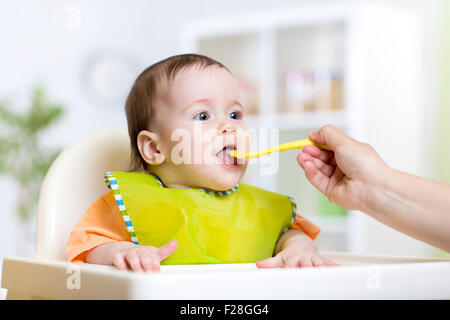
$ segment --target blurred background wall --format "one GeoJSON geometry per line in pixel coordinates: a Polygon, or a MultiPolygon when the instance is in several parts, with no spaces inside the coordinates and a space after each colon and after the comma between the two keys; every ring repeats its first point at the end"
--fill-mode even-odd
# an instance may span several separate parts
{"type": "MultiPolygon", "coordinates": [[[[65,111],[62,119],[41,135],[43,143],[47,147],[62,148],[95,131],[114,127],[127,128],[123,108],[125,99],[135,77],[147,66],[171,55],[180,53],[181,29],[186,22],[219,16],[265,11],[293,6],[314,4],[325,8],[329,5],[340,3],[368,3],[395,6],[417,16],[422,22],[422,44],[419,49],[422,57],[420,86],[424,119],[425,133],[421,147],[424,153],[422,175],[450,183],[450,151],[446,147],[450,138],[450,21],[450,4],[444,0],[376,0],[356,1],[324,0],[320,1],[274,0],[210,1],[206,0],[178,1],[152,1],[136,0],[131,2],[98,0],[90,1],[10,1],[0,0],[0,99],[7,99],[17,112],[25,111],[30,102],[32,90],[39,86],[43,87],[49,100],[62,105],[65,111]]],[[[18,184],[11,178],[0,177],[0,192],[3,196],[1,214],[0,245],[0,259],[6,255],[33,255],[33,221],[28,223],[20,222],[15,211],[15,206],[18,199],[18,184]]],[[[408,253],[409,245],[390,251],[384,245],[368,252],[402,254],[408,253]]],[[[442,254],[427,247],[425,251],[411,251],[431,255],[442,254]]]]}
{"type": "MultiPolygon", "coordinates": [[[[447,140],[450,136],[450,126],[449,122],[450,118],[450,37],[450,3],[447,1],[441,1],[440,19],[438,19],[440,26],[441,36],[440,36],[438,61],[439,65],[438,70],[439,70],[438,75],[439,80],[438,85],[438,119],[437,126],[438,130],[436,136],[444,145],[448,145],[447,140]]],[[[435,155],[437,162],[435,176],[442,181],[446,182],[450,182],[450,153],[446,147],[436,147],[435,155]]]]}

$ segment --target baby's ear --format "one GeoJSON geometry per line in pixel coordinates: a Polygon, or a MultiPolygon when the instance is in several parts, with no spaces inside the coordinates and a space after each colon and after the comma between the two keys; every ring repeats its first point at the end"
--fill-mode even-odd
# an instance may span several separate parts
{"type": "Polygon", "coordinates": [[[137,144],[141,155],[145,162],[151,165],[158,165],[164,162],[165,158],[164,154],[161,150],[159,144],[160,140],[157,134],[146,130],[142,130],[138,135],[137,140],[137,144]]]}

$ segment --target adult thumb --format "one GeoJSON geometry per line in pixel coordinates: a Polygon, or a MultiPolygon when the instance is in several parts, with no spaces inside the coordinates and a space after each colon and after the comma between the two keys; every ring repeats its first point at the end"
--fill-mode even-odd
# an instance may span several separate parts
{"type": "Polygon", "coordinates": [[[176,240],[172,240],[167,244],[163,246],[158,249],[158,253],[161,261],[165,259],[169,256],[176,250],[177,246],[178,245],[176,240]]]}

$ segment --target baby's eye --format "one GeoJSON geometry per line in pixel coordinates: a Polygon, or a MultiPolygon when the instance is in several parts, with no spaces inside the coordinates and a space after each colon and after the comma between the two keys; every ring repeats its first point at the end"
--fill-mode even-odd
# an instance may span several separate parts
{"type": "Polygon", "coordinates": [[[240,120],[241,118],[241,113],[239,112],[234,112],[230,113],[230,118],[234,120],[240,120]]]}
{"type": "Polygon", "coordinates": [[[202,112],[198,114],[193,118],[196,120],[205,121],[210,119],[210,115],[206,112],[202,112]]]}

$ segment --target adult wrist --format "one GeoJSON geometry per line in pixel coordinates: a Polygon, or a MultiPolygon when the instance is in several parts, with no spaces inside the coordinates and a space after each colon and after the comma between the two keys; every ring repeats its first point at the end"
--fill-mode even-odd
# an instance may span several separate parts
{"type": "Polygon", "coordinates": [[[363,188],[364,190],[361,199],[360,207],[357,210],[361,211],[370,215],[373,216],[383,211],[382,207],[386,205],[391,182],[395,179],[396,171],[388,166],[383,164],[372,176],[372,177],[363,183],[364,187],[363,188]]]}

